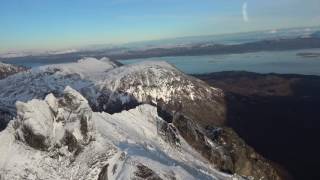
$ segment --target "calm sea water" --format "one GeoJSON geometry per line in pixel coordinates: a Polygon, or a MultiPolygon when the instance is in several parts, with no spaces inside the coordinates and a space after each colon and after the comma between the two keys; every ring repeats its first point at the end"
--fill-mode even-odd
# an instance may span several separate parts
{"type": "MultiPolygon", "coordinates": [[[[144,61],[150,61],[161,60],[166,61],[174,65],[183,72],[190,74],[198,74],[214,72],[235,70],[248,71],[262,73],[275,73],[320,75],[320,57],[309,58],[297,56],[297,53],[306,52],[315,52],[319,53],[320,49],[311,49],[307,50],[284,51],[278,52],[262,52],[241,54],[219,55],[190,56],[169,57],[147,58],[143,59],[123,60],[120,61],[121,63],[128,64],[144,61]]],[[[34,60],[29,57],[29,58],[17,60],[9,60],[5,62],[34,68],[39,66],[58,63],[63,63],[76,62],[77,59],[46,60],[34,60]]]]}
{"type": "Polygon", "coordinates": [[[150,58],[142,59],[124,60],[120,62],[127,64],[139,62],[149,60],[147,61],[163,60],[168,62],[174,65],[179,69],[186,73],[191,74],[197,74],[214,72],[238,70],[255,72],[262,73],[302,74],[313,75],[320,75],[320,57],[309,58],[305,57],[297,56],[297,53],[306,52],[320,52],[320,49],[314,49],[310,50],[302,50],[274,52],[262,52],[241,54],[221,55],[190,56],[168,57],[150,58]]]}

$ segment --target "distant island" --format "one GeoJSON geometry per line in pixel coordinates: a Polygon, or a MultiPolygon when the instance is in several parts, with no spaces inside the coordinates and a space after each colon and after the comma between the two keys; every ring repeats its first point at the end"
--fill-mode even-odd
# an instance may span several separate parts
{"type": "Polygon", "coordinates": [[[307,52],[303,53],[297,53],[297,57],[298,56],[309,58],[315,58],[320,57],[320,52],[307,52]]]}
{"type": "Polygon", "coordinates": [[[112,59],[118,60],[119,59],[123,60],[127,59],[148,58],[156,57],[177,56],[188,56],[211,55],[236,54],[265,51],[275,51],[294,50],[305,49],[320,48],[320,38],[314,37],[309,37],[305,38],[279,39],[265,40],[254,42],[239,44],[230,45],[218,44],[198,44],[193,46],[185,47],[162,48],[158,48],[136,51],[129,51],[124,53],[118,54],[113,54],[109,56],[112,59]]]}

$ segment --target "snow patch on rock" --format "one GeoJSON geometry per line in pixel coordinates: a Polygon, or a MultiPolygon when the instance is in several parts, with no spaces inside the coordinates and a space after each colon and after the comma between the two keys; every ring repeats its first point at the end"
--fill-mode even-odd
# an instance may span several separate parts
{"type": "Polygon", "coordinates": [[[56,99],[51,93],[46,97],[44,101],[40,100],[32,100],[26,103],[20,102],[16,102],[17,110],[17,118],[16,122],[17,130],[17,138],[34,148],[42,150],[49,150],[54,147],[67,145],[70,151],[76,150],[82,146],[89,143],[94,137],[93,129],[92,112],[87,100],[80,94],[76,91],[69,87],[66,87],[64,91],[64,96],[60,99],[56,99]]]}

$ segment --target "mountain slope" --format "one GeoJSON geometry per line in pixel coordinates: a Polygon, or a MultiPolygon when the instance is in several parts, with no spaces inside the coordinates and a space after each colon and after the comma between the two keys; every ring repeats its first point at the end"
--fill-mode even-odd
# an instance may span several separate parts
{"type": "MultiPolygon", "coordinates": [[[[276,169],[272,167],[271,163],[258,154],[243,142],[232,129],[225,127],[225,115],[226,111],[223,92],[219,89],[211,87],[204,82],[184,74],[166,62],[144,62],[131,65],[120,65],[105,58],[100,60],[91,58],[81,59],[78,63],[62,64],[42,67],[36,70],[32,70],[12,76],[0,81],[0,103],[0,109],[19,116],[19,109],[15,108],[16,101],[26,102],[35,98],[44,99],[50,92],[57,97],[63,96],[65,87],[69,86],[78,91],[88,102],[92,110],[102,114],[92,113],[94,121],[101,120],[107,121],[110,115],[123,120],[119,122],[127,122],[114,126],[118,123],[110,122],[113,126],[100,123],[97,128],[108,126],[107,131],[119,129],[128,135],[113,137],[109,135],[102,138],[123,140],[114,144],[126,148],[129,144],[121,141],[131,137],[139,140],[140,144],[151,141],[147,137],[153,137],[152,143],[163,143],[161,139],[170,145],[172,153],[178,153],[181,147],[192,153],[191,157],[180,157],[184,160],[191,160],[180,164],[193,177],[198,177],[197,173],[187,168],[197,159],[206,164],[201,166],[201,170],[209,171],[210,168],[232,175],[237,174],[248,177],[272,179],[281,179],[276,169]],[[156,121],[157,130],[152,126],[145,127],[142,115],[150,118],[150,112],[157,115],[162,121],[156,121]],[[144,110],[139,107],[149,107],[142,104],[149,104],[153,106],[152,110],[144,110]],[[117,116],[121,112],[128,115],[122,117],[117,116]],[[135,124],[133,127],[126,124],[135,124]],[[141,115],[138,113],[134,111],[141,111],[141,115]],[[123,111],[128,110],[129,114],[123,111]]],[[[41,144],[40,150],[49,150],[55,143],[51,140],[56,138],[51,134],[39,134],[42,136],[36,136],[36,141],[27,138],[24,142],[31,142],[30,146],[34,147],[33,142],[37,144],[48,136],[50,141],[41,144]]],[[[70,134],[66,138],[72,143],[79,138],[82,142],[81,127],[74,139],[70,134]]],[[[48,127],[41,122],[39,126],[44,129],[57,126],[48,122],[48,127]]],[[[175,155],[168,158],[156,160],[163,162],[171,161],[175,155]]],[[[139,168],[152,174],[145,166],[139,164],[139,168]]],[[[135,146],[137,153],[148,154],[135,146]]],[[[70,127],[78,127],[80,123],[76,123],[70,127]]],[[[168,152],[161,156],[168,157],[168,152]]],[[[200,179],[207,179],[202,174],[200,179]]],[[[164,147],[158,147],[162,152],[164,147]]],[[[111,134],[119,134],[118,131],[111,134]]],[[[210,174],[218,175],[210,171],[210,174]]]]}
{"type": "Polygon", "coordinates": [[[1,92],[0,97],[2,109],[14,111],[14,104],[17,100],[24,101],[30,100],[34,98],[43,98],[47,93],[61,94],[65,86],[69,85],[83,94],[87,98],[94,110],[105,111],[112,113],[133,107],[141,103],[156,103],[163,100],[169,108],[175,111],[181,110],[192,118],[196,118],[201,119],[203,124],[223,124],[224,115],[223,100],[223,94],[221,90],[210,87],[201,81],[183,74],[172,66],[165,62],[146,62],[118,67],[114,62],[105,59],[99,60],[91,58],[81,60],[77,63],[46,66],[11,77],[4,80],[0,81],[1,92]]]}
{"type": "Polygon", "coordinates": [[[58,65],[46,66],[40,68],[27,71],[7,78],[0,81],[1,92],[0,93],[0,109],[5,110],[11,113],[15,114],[15,102],[19,100],[25,102],[34,98],[44,98],[48,93],[61,94],[66,86],[71,86],[76,89],[87,94],[93,100],[96,92],[95,88],[94,81],[100,77],[109,70],[117,66],[114,62],[104,59],[99,60],[91,58],[86,58],[78,61],[78,63],[62,64],[58,65]]]}
{"type": "Polygon", "coordinates": [[[140,103],[151,103],[165,106],[169,111],[178,111],[193,119],[198,119],[198,122],[205,126],[206,125],[219,125],[223,124],[225,110],[223,105],[224,99],[222,90],[210,87],[202,81],[186,75],[179,71],[171,65],[166,62],[160,62],[145,62],[123,66],[110,70],[104,80],[98,83],[103,95],[98,98],[100,109],[113,113],[111,106],[115,107],[115,104],[129,104],[133,102],[140,103]]]}
{"type": "Polygon", "coordinates": [[[1,179],[109,179],[183,179],[224,179],[241,178],[236,175],[232,176],[217,171],[210,166],[207,161],[189,146],[178,133],[174,134],[180,139],[179,144],[172,144],[166,139],[167,135],[160,126],[167,123],[158,116],[156,108],[149,105],[142,105],[129,111],[125,111],[113,115],[105,113],[96,113],[92,112],[85,98],[71,88],[67,87],[62,98],[55,98],[51,93],[43,100],[33,100],[26,103],[17,102],[18,117],[10,123],[6,130],[0,132],[0,138],[2,142],[0,146],[0,169],[1,179]]]}
{"type": "Polygon", "coordinates": [[[320,76],[288,74],[262,74],[250,72],[234,71],[229,72],[221,72],[195,76],[216,87],[218,87],[224,90],[228,104],[228,126],[232,127],[243,139],[265,157],[278,163],[288,170],[294,179],[320,179],[320,175],[317,171],[317,165],[320,160],[320,157],[315,155],[320,151],[320,147],[316,146],[310,146],[320,138],[319,106],[320,107],[320,76]],[[311,156],[304,156],[308,154],[311,156]]]}

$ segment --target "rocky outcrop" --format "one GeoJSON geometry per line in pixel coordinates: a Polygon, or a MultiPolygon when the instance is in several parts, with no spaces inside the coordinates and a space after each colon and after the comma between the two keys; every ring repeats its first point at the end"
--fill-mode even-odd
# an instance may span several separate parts
{"type": "Polygon", "coordinates": [[[32,147],[39,150],[48,151],[55,150],[66,146],[69,152],[74,153],[94,139],[92,115],[92,111],[88,104],[87,100],[81,95],[70,87],[66,87],[63,98],[55,98],[51,93],[46,97],[45,101],[35,100],[25,103],[21,102],[17,102],[17,114],[18,114],[16,122],[17,134],[17,138],[32,147]]]}
{"type": "Polygon", "coordinates": [[[135,180],[162,180],[154,171],[150,169],[146,166],[142,164],[139,164],[136,166],[137,170],[135,172],[135,176],[137,176],[131,179],[135,180]]]}

